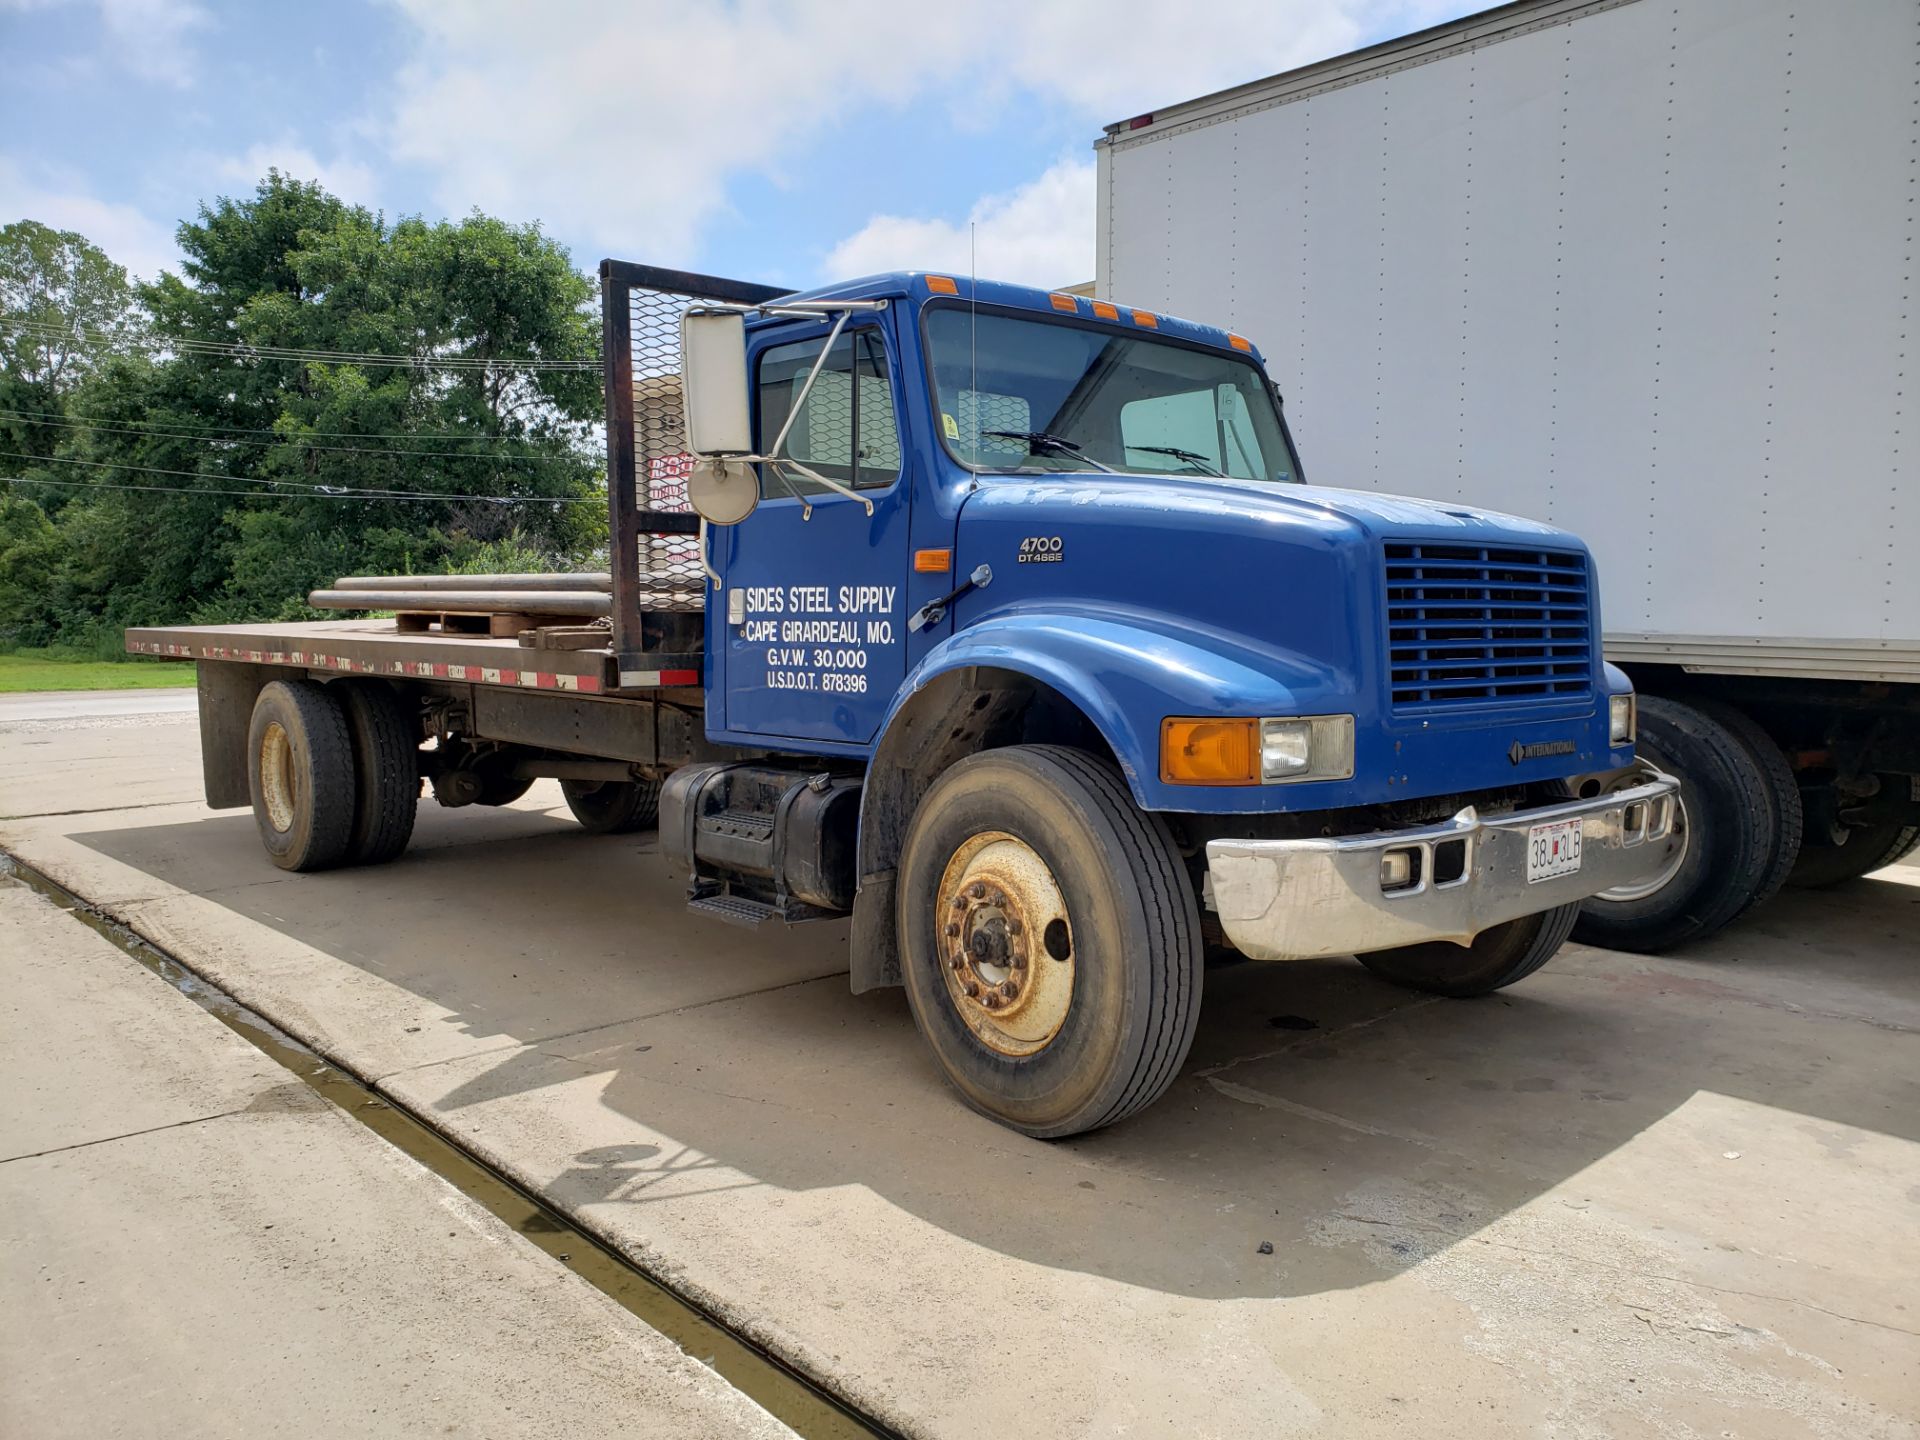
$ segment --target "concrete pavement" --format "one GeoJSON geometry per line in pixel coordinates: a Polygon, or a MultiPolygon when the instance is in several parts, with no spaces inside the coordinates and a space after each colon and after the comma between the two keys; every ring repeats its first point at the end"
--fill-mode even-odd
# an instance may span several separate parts
{"type": "Polygon", "coordinates": [[[84,895],[479,1153],[853,1403],[910,1434],[1591,1436],[1915,1436],[1920,1327],[1909,1292],[1920,1267],[1919,868],[1780,902],[1686,956],[1656,959],[1571,948],[1536,978],[1485,1002],[1439,1002],[1391,989],[1348,961],[1213,971],[1193,1058],[1167,1099],[1129,1124],[1063,1144],[1030,1143],[962,1109],[933,1074],[898,994],[848,995],[841,923],[757,936],[687,916],[647,837],[585,837],[545,784],[507,811],[423,811],[415,849],[387,868],[287,877],[260,856],[250,815],[202,808],[192,724],[45,736],[31,755],[0,733],[0,815],[0,845],[84,895]]]}
{"type": "Polygon", "coordinates": [[[0,694],[0,726],[10,722],[83,719],[162,714],[194,714],[198,696],[192,687],[173,689],[166,688],[67,692],[24,692],[0,694]]]}
{"type": "Polygon", "coordinates": [[[791,1434],[706,1368],[313,1092],[307,1085],[83,925],[15,882],[0,880],[0,1095],[0,1201],[8,1220],[0,1305],[8,1316],[0,1362],[0,1425],[10,1436],[549,1435],[766,1436],[791,1434]]]}

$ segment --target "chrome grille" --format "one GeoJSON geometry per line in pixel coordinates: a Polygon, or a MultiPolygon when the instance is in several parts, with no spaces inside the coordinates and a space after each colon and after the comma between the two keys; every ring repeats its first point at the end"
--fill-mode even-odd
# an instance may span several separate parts
{"type": "Polygon", "coordinates": [[[1399,710],[1546,700],[1589,693],[1593,677],[1592,597],[1587,558],[1583,553],[1514,546],[1486,546],[1421,542],[1391,542],[1386,545],[1384,577],[1392,705],[1399,710]]]}

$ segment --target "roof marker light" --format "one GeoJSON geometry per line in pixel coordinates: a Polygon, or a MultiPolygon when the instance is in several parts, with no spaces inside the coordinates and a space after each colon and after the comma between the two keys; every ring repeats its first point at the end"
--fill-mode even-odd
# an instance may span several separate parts
{"type": "Polygon", "coordinates": [[[1229,334],[1229,341],[1232,347],[1240,351],[1249,353],[1253,350],[1252,342],[1245,337],[1235,334],[1229,334]]]}
{"type": "Polygon", "coordinates": [[[1135,324],[1148,328],[1157,328],[1158,324],[1157,318],[1153,313],[1141,310],[1135,310],[1130,313],[1135,324]]]}
{"type": "Polygon", "coordinates": [[[1056,293],[1050,293],[1049,298],[1054,309],[1060,311],[1070,313],[1077,313],[1077,303],[1074,296],[1056,293]]]}
{"type": "Polygon", "coordinates": [[[1095,300],[1092,304],[1092,309],[1095,316],[1102,319],[1115,320],[1119,319],[1119,310],[1113,305],[1103,301],[1095,300]]]}
{"type": "Polygon", "coordinates": [[[943,276],[927,275],[926,280],[927,287],[930,293],[953,295],[957,295],[957,285],[953,279],[943,276]]]}

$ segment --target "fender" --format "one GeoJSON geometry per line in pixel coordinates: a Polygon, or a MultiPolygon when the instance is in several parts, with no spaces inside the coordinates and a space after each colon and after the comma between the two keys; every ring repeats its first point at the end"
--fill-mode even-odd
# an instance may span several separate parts
{"type": "Polygon", "coordinates": [[[1308,713],[1321,697],[1353,693],[1354,677],[1225,632],[1172,625],[1143,612],[1114,607],[1099,610],[1051,607],[1005,609],[934,645],[907,679],[884,720],[863,787],[859,839],[859,886],[853,914],[852,982],[855,992],[899,981],[893,898],[894,872],[907,827],[921,796],[944,768],[978,750],[1039,739],[1072,739],[1075,721],[1090,729],[1117,761],[1136,803],[1147,809],[1193,809],[1194,790],[1162,785],[1158,766],[1159,726],[1165,715],[1308,713]],[[1043,694],[1053,701],[1039,731],[1028,712],[1043,694]]]}

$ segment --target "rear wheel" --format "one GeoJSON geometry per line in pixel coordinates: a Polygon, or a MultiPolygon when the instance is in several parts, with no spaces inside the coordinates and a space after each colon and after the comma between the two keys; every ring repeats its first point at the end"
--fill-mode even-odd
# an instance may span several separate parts
{"type": "MultiPolygon", "coordinates": [[[[1583,944],[1638,952],[1654,952],[1713,934],[1784,879],[1783,846],[1796,842],[1784,826],[1780,779],[1766,754],[1713,713],[1662,697],[1644,696],[1639,700],[1639,755],[1682,782],[1675,818],[1673,860],[1647,882],[1602,893],[1585,901],[1572,937],[1583,944]]],[[[1787,818],[1799,825],[1797,791],[1787,818]]]]}
{"type": "Polygon", "coordinates": [[[600,782],[564,779],[561,783],[566,803],[580,825],[590,833],[603,834],[630,833],[654,827],[658,821],[659,782],[642,780],[600,782]]]}
{"type": "Polygon", "coordinates": [[[310,680],[272,681],[261,689],[254,706],[248,733],[249,788],[255,819],[265,849],[278,867],[292,871],[316,871],[336,865],[346,856],[353,831],[357,791],[354,755],[344,711],[338,698],[310,680]]]}
{"type": "Polygon", "coordinates": [[[1842,840],[1823,834],[1808,834],[1788,882],[1795,887],[1817,889],[1857,879],[1899,861],[1920,846],[1920,828],[1895,819],[1844,829],[1842,840]]]}
{"type": "Polygon", "coordinates": [[[398,694],[389,684],[376,680],[357,679],[337,682],[330,688],[342,701],[354,755],[357,787],[354,821],[345,859],[348,864],[379,864],[392,860],[405,850],[415,823],[419,795],[418,732],[398,694]]]}
{"type": "Polygon", "coordinates": [[[979,753],[955,764],[931,786],[913,817],[900,862],[898,924],[908,998],[916,1021],[946,1077],[974,1108],[1025,1134],[1050,1139],[1096,1129],[1136,1113],[1168,1089],[1190,1047],[1199,1009],[1203,947],[1194,892],[1163,820],[1137,808],[1116,770],[1081,752],[1054,746],[1019,746],[979,753]]]}
{"type": "Polygon", "coordinates": [[[1542,967],[1562,946],[1572,932],[1581,907],[1576,903],[1498,925],[1476,937],[1472,944],[1464,947],[1444,940],[1359,955],[1360,962],[1375,973],[1402,986],[1456,998],[1479,996],[1511,985],[1542,967]]]}

